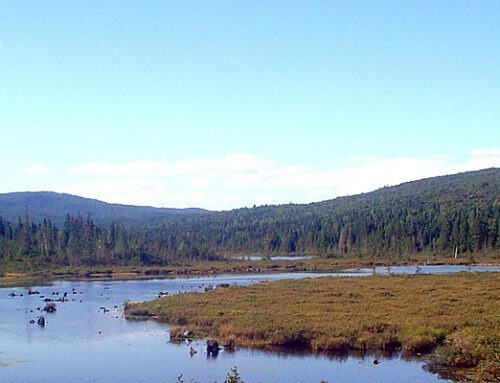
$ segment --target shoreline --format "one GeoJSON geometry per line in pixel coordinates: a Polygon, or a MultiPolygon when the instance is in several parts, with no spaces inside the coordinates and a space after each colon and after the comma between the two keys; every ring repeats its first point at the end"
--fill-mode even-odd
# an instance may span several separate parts
{"type": "Polygon", "coordinates": [[[376,267],[416,266],[450,266],[454,265],[469,266],[500,266],[500,259],[493,259],[489,257],[478,257],[476,262],[472,263],[463,258],[432,258],[425,256],[416,256],[408,260],[394,261],[389,264],[385,261],[380,259],[348,259],[324,258],[277,260],[264,259],[260,260],[249,260],[233,259],[181,265],[151,266],[109,266],[87,267],[64,267],[33,272],[0,271],[0,288],[5,287],[27,286],[61,280],[87,281],[102,280],[142,280],[162,278],[172,278],[186,276],[213,276],[223,274],[246,274],[253,273],[262,274],[286,272],[309,272],[322,273],[341,272],[348,269],[370,269],[376,267]]]}

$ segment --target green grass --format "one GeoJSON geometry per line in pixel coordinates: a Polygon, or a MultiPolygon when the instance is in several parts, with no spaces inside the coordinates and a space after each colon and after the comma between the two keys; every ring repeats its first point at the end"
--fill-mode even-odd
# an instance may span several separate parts
{"type": "Polygon", "coordinates": [[[185,293],[166,297],[143,303],[126,303],[126,313],[129,318],[154,316],[158,319],[189,330],[199,337],[217,337],[222,342],[230,342],[240,346],[253,346],[258,347],[296,345],[307,346],[318,352],[325,351],[392,349],[401,349],[408,353],[426,353],[435,350],[432,367],[468,368],[467,373],[473,376],[489,376],[486,380],[500,375],[500,273],[460,273],[451,275],[373,276],[360,278],[332,277],[259,283],[253,286],[217,288],[206,293],[185,293]]]}

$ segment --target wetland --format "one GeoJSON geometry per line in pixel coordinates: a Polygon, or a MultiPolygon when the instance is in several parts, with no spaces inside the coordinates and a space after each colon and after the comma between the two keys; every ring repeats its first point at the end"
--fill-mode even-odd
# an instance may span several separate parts
{"type": "MultiPolygon", "coordinates": [[[[316,352],[307,347],[283,347],[257,348],[239,344],[232,350],[223,350],[215,357],[206,357],[204,336],[194,339],[191,343],[170,341],[170,325],[157,321],[131,321],[125,319],[122,303],[126,301],[148,301],[161,294],[189,299],[189,292],[204,292],[206,288],[224,284],[230,287],[210,289],[207,296],[247,285],[260,286],[273,286],[272,281],[285,280],[279,283],[313,283],[317,277],[338,276],[371,276],[373,269],[330,273],[314,273],[224,274],[216,276],[196,276],[140,280],[54,281],[29,287],[40,294],[28,294],[28,287],[7,287],[0,289],[0,381],[5,382],[38,382],[42,381],[61,382],[105,382],[118,379],[123,382],[174,382],[182,372],[185,382],[193,379],[199,382],[223,381],[231,367],[236,366],[245,382],[279,382],[286,381],[307,382],[322,381],[349,382],[400,381],[431,382],[442,381],[441,376],[426,371],[423,367],[426,363],[425,357],[409,356],[396,349],[392,352],[376,350],[369,353],[348,353],[316,352]],[[46,303],[45,299],[53,300],[57,305],[56,313],[40,313],[46,303]],[[43,314],[47,320],[45,328],[29,322],[43,314]],[[199,351],[193,357],[189,353],[190,346],[199,351]],[[58,301],[66,291],[68,300],[58,301]],[[374,359],[380,361],[378,365],[373,364],[374,359]]],[[[448,266],[458,272],[464,266],[448,266]]],[[[345,278],[349,281],[369,279],[361,278],[345,278]]]]}

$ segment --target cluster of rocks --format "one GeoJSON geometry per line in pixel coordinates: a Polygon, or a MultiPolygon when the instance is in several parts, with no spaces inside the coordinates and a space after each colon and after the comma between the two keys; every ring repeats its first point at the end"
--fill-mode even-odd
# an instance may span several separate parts
{"type": "MultiPolygon", "coordinates": [[[[34,290],[30,288],[26,293],[27,296],[38,295],[41,300],[45,303],[45,307],[37,307],[35,311],[42,311],[51,314],[57,312],[57,306],[55,302],[59,302],[76,301],[76,298],[68,298],[71,296],[79,294],[83,294],[83,292],[79,292],[74,288],[70,291],[65,292],[61,293],[54,290],[51,294],[52,297],[47,297],[41,294],[39,290],[34,290]],[[59,296],[58,298],[54,298],[55,296],[59,296]]],[[[36,319],[32,319],[28,322],[31,324],[37,324],[44,328],[48,322],[43,315],[38,315],[36,319]]],[[[22,297],[26,294],[22,293],[11,292],[9,295],[11,297],[22,297]]],[[[30,310],[30,312],[34,313],[34,310],[30,310]]],[[[80,302],[84,302],[81,299],[80,302]]]]}
{"type": "MultiPolygon", "coordinates": [[[[47,322],[44,316],[42,315],[40,315],[37,319],[36,323],[42,327],[44,327],[45,326],[47,322]]],[[[33,319],[29,321],[30,324],[34,324],[35,322],[35,320],[33,319]]]]}
{"type": "MultiPolygon", "coordinates": [[[[206,353],[207,357],[217,357],[219,353],[222,348],[217,340],[211,339],[206,340],[206,353]]],[[[198,352],[191,344],[192,339],[192,335],[190,331],[186,330],[182,335],[188,342],[189,346],[190,344],[189,352],[192,358],[198,352]]],[[[234,349],[234,342],[231,340],[223,344],[224,349],[229,351],[234,349]]]]}

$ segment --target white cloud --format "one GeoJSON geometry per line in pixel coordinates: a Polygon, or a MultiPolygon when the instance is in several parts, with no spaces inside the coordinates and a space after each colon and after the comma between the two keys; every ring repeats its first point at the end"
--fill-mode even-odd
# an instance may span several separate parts
{"type": "Polygon", "coordinates": [[[334,190],[336,195],[342,195],[359,193],[372,190],[385,185],[391,185],[422,178],[430,177],[441,174],[445,174],[447,165],[438,160],[419,159],[405,158],[393,158],[395,159],[378,160],[360,165],[335,170],[317,171],[312,171],[279,177],[276,177],[269,182],[276,186],[284,186],[295,188],[320,189],[320,190],[329,189],[334,190]]]}
{"type": "Polygon", "coordinates": [[[217,210],[273,203],[303,203],[366,192],[385,186],[435,176],[492,167],[500,167],[500,149],[474,149],[460,162],[453,162],[449,157],[435,156],[423,159],[406,157],[384,159],[376,158],[345,163],[341,168],[314,168],[299,164],[289,165],[248,154],[234,154],[212,158],[191,158],[173,163],[158,161],[143,161],[111,164],[104,162],[91,163],[69,169],[70,176],[78,176],[78,182],[58,190],[117,203],[171,207],[200,207],[217,210]]]}
{"type": "Polygon", "coordinates": [[[72,185],[60,188],[55,191],[78,195],[93,198],[112,203],[127,204],[147,206],[185,208],[192,207],[200,207],[212,209],[223,209],[227,206],[234,207],[244,204],[239,197],[240,196],[227,193],[219,193],[215,194],[206,189],[194,188],[190,188],[186,189],[179,185],[172,186],[172,182],[167,180],[163,181],[155,181],[144,179],[131,178],[131,179],[98,180],[80,181],[72,185]]]}
{"type": "Polygon", "coordinates": [[[500,149],[492,148],[487,149],[484,148],[480,149],[472,150],[469,154],[470,158],[466,165],[466,168],[463,170],[475,170],[487,168],[492,167],[500,167],[500,149]]]}
{"type": "Polygon", "coordinates": [[[191,158],[183,160],[173,164],[169,164],[161,161],[144,161],[130,162],[119,164],[112,164],[104,162],[96,162],[87,164],[69,169],[69,174],[88,175],[115,176],[169,176],[194,174],[198,176],[213,176],[230,172],[234,174],[248,175],[259,171],[263,169],[271,169],[276,166],[276,163],[264,160],[249,154],[231,154],[224,157],[214,158],[191,158]]]}
{"type": "Polygon", "coordinates": [[[354,157],[347,158],[346,162],[349,163],[359,163],[377,160],[379,158],[375,156],[352,156],[354,157]]]}
{"type": "Polygon", "coordinates": [[[441,160],[445,160],[447,157],[443,155],[434,155],[430,157],[432,158],[430,159],[441,160]]]}
{"type": "Polygon", "coordinates": [[[319,198],[328,197],[334,194],[331,189],[312,189],[307,192],[307,195],[314,199],[319,198]]]}
{"type": "Polygon", "coordinates": [[[52,170],[51,169],[42,164],[33,164],[23,169],[26,174],[35,175],[39,175],[48,173],[52,170]]]}
{"type": "Polygon", "coordinates": [[[470,156],[476,158],[483,158],[487,157],[500,158],[500,149],[496,149],[492,148],[488,149],[484,148],[480,148],[482,149],[477,149],[473,150],[470,152],[470,156]]]}

